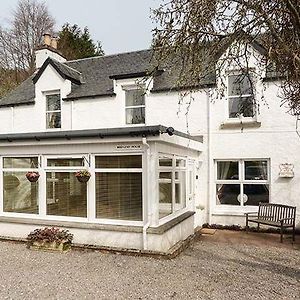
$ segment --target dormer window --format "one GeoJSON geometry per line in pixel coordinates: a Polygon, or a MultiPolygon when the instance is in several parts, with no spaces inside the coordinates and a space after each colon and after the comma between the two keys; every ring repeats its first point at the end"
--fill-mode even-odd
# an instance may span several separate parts
{"type": "Polygon", "coordinates": [[[240,74],[230,74],[228,77],[228,91],[229,113],[229,118],[248,117],[254,117],[255,114],[253,98],[253,89],[251,76],[248,74],[242,73],[240,74]]]}
{"type": "Polygon", "coordinates": [[[131,89],[125,90],[125,104],[126,120],[126,124],[145,124],[145,92],[144,90],[140,88],[135,88],[137,89],[131,89]]]}
{"type": "Polygon", "coordinates": [[[54,129],[61,128],[61,100],[60,93],[54,93],[56,94],[52,94],[46,95],[46,128],[49,129],[54,129]]]}

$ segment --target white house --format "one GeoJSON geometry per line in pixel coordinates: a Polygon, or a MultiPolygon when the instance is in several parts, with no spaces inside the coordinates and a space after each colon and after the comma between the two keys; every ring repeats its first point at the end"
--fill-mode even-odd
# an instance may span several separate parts
{"type": "MultiPolygon", "coordinates": [[[[166,68],[144,81],[153,54],[148,50],[71,61],[67,61],[52,47],[45,45],[36,52],[36,73],[7,96],[0,100],[0,191],[0,235],[14,238],[25,237],[33,229],[43,226],[57,226],[69,229],[73,234],[76,243],[167,252],[175,244],[193,234],[195,228],[205,223],[244,225],[244,212],[257,210],[258,202],[281,203],[300,207],[299,191],[300,181],[300,139],[296,131],[296,118],[286,113],[286,109],[280,106],[278,80],[263,70],[260,77],[242,78],[244,71],[228,63],[221,76],[226,78],[226,93],[221,97],[217,92],[220,79],[210,75],[197,92],[179,102],[179,93],[172,88],[176,79],[166,68]],[[258,97],[262,92],[266,101],[260,105],[259,110],[251,105],[253,96],[248,86],[253,83],[258,97]],[[86,168],[92,175],[87,183],[78,182],[73,173],[86,168]],[[35,183],[29,182],[25,175],[30,170],[39,172],[41,178],[35,183]],[[279,169],[290,168],[290,177],[284,177],[279,169]]],[[[255,55],[261,55],[259,46],[253,45],[251,56],[251,68],[255,70],[255,55]]]]}

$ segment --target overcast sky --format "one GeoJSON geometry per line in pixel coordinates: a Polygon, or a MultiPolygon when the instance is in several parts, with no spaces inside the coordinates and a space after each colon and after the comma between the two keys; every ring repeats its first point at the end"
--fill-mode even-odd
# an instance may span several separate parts
{"type": "MultiPolygon", "coordinates": [[[[163,0],[45,0],[51,14],[55,17],[58,30],[64,23],[77,24],[81,27],[87,26],[91,33],[93,39],[101,41],[105,53],[109,54],[149,48],[151,41],[151,30],[154,26],[150,18],[150,8],[156,8],[163,0]]],[[[18,0],[0,0],[0,24],[4,25],[11,12],[17,4],[18,0]]]]}

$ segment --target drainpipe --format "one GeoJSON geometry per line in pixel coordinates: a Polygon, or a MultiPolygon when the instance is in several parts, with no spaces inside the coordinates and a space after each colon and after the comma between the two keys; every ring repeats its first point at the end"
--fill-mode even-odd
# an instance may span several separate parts
{"type": "MultiPolygon", "coordinates": [[[[149,209],[148,202],[149,188],[148,175],[148,171],[150,160],[149,161],[150,153],[150,146],[147,142],[147,141],[146,137],[143,137],[142,140],[143,145],[146,147],[146,170],[143,170],[143,174],[145,177],[143,181],[145,184],[146,182],[146,197],[145,197],[146,201],[144,201],[144,206],[145,204],[144,211],[144,217],[147,218],[146,222],[143,226],[143,250],[147,250],[148,249],[147,236],[147,229],[148,229],[150,225],[149,216],[149,209]]],[[[144,195],[145,196],[145,192],[144,195]]]]}
{"type": "Polygon", "coordinates": [[[211,188],[210,184],[211,168],[211,133],[210,114],[210,102],[209,91],[206,92],[207,98],[207,196],[208,200],[207,204],[208,214],[208,223],[211,224],[211,219],[212,215],[211,208],[212,207],[211,202],[211,188]]]}

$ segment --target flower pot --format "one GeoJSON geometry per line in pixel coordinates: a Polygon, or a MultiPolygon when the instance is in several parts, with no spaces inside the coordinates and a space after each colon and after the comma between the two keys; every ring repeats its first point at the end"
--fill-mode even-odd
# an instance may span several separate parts
{"type": "Polygon", "coordinates": [[[90,177],[91,176],[76,176],[77,180],[82,183],[85,183],[89,181],[90,177]]]}

